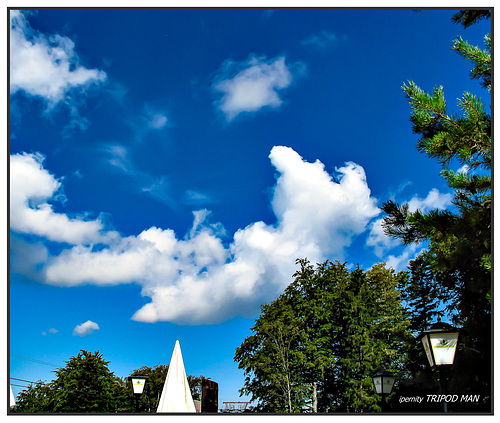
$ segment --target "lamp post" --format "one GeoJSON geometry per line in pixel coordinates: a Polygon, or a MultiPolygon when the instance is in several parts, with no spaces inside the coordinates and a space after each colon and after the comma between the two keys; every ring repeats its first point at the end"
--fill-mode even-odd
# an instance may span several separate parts
{"type": "Polygon", "coordinates": [[[136,407],[136,412],[140,411],[139,410],[139,399],[142,394],[144,390],[146,381],[149,377],[150,376],[144,375],[135,375],[127,377],[131,380],[135,399],[136,407]]]}
{"type": "Polygon", "coordinates": [[[397,376],[390,372],[385,370],[383,370],[372,376],[373,383],[377,394],[382,395],[382,410],[383,412],[387,401],[387,397],[392,391],[397,376]]]}
{"type": "MultiPolygon", "coordinates": [[[[446,370],[453,364],[457,345],[458,345],[459,329],[454,327],[448,323],[442,322],[440,316],[438,316],[438,321],[427,330],[418,335],[417,340],[421,340],[425,352],[431,368],[437,368],[439,373],[440,394],[445,395],[447,390],[446,381],[446,370]]],[[[443,411],[447,414],[447,403],[443,400],[443,411]]]]}

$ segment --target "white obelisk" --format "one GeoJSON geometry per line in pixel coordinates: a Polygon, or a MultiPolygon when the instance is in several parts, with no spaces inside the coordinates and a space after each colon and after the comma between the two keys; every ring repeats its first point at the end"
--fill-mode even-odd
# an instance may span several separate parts
{"type": "Polygon", "coordinates": [[[179,412],[191,412],[195,413],[196,411],[188,383],[184,365],[179,341],[177,339],[170,362],[165,382],[157,410],[157,413],[179,412]]]}
{"type": "Polygon", "coordinates": [[[15,399],[11,386],[10,387],[10,407],[16,406],[15,405],[15,399]]]}

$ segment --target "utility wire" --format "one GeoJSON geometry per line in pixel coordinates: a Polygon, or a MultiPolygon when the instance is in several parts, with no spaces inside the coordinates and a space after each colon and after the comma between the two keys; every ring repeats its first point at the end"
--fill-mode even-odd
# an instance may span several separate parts
{"type": "Polygon", "coordinates": [[[37,363],[46,365],[54,367],[60,367],[60,366],[50,363],[34,359],[20,356],[14,354],[10,354],[10,356],[16,358],[34,362],[37,363]]]}
{"type": "Polygon", "coordinates": [[[35,383],[35,382],[27,380],[20,379],[12,377],[9,378],[13,380],[20,381],[30,383],[35,383]]]}
{"type": "Polygon", "coordinates": [[[22,385],[16,384],[11,384],[11,386],[23,387],[24,388],[29,388],[29,386],[22,385]]]}

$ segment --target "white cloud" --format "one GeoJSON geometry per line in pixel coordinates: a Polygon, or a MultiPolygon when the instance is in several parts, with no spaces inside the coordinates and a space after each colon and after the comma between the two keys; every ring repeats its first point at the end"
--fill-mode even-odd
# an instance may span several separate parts
{"type": "MultiPolygon", "coordinates": [[[[11,173],[11,211],[13,230],[35,234],[53,241],[71,242],[76,245],[51,258],[39,243],[31,247],[37,251],[36,258],[29,266],[15,266],[20,271],[32,272],[44,265],[36,277],[46,283],[61,286],[75,286],[84,284],[109,285],[136,283],[142,287],[142,295],[151,298],[151,302],[135,312],[133,319],[146,322],[168,321],[181,324],[201,324],[216,323],[238,315],[250,316],[257,312],[260,304],[273,300],[291,282],[296,258],[306,257],[312,262],[345,259],[345,251],[355,237],[369,229],[368,245],[373,246],[380,258],[387,251],[395,247],[395,243],[381,232],[381,219],[373,221],[380,212],[368,186],[363,168],[350,162],[335,170],[335,180],[320,161],[308,163],[290,147],[276,146],[271,151],[269,157],[278,174],[271,204],[276,220],[274,224],[256,222],[236,231],[230,244],[222,241],[227,238],[222,225],[211,223],[209,210],[195,211],[192,227],[182,239],[170,229],[152,227],[135,236],[122,237],[115,233],[106,231],[100,222],[69,218],[53,212],[47,201],[55,196],[62,184],[42,167],[43,156],[27,154],[12,156],[11,173]],[[97,250],[89,242],[97,239],[106,245],[97,250]],[[29,213],[36,215],[31,221],[23,216],[29,213]],[[41,209],[49,218],[37,215],[41,209]]],[[[412,209],[444,208],[450,203],[451,196],[432,189],[425,199],[414,196],[410,202],[412,209]]],[[[418,246],[410,246],[397,255],[389,255],[385,262],[399,271],[417,254],[418,246]]]]}
{"type": "Polygon", "coordinates": [[[183,202],[186,204],[196,205],[197,204],[202,204],[213,203],[214,201],[212,197],[207,194],[192,190],[188,190],[184,192],[183,197],[183,202]]]}
{"type": "Polygon", "coordinates": [[[156,129],[160,129],[166,126],[168,120],[166,116],[160,113],[157,113],[152,116],[149,123],[152,128],[156,129]]]}
{"type": "Polygon", "coordinates": [[[53,35],[47,35],[36,32],[31,27],[23,12],[16,10],[10,10],[10,90],[11,94],[21,90],[30,95],[41,97],[47,101],[50,107],[61,101],[66,101],[67,94],[75,87],[85,88],[93,84],[101,84],[106,78],[105,72],[94,69],[88,69],[82,66],[74,50],[74,44],[71,39],[57,34],[53,35]]]}
{"type": "Polygon", "coordinates": [[[273,226],[258,221],[236,232],[231,243],[226,246],[222,243],[223,231],[221,225],[209,224],[209,211],[203,210],[194,213],[193,227],[182,240],[172,230],[152,227],[135,236],[117,239],[101,251],[94,251],[91,246],[78,245],[49,260],[45,269],[45,281],[50,284],[72,286],[87,283],[102,285],[137,283],[142,286],[142,295],[150,297],[152,301],[136,312],[133,319],[146,322],[167,321],[185,324],[215,323],[238,315],[253,315],[264,301],[271,301],[291,282],[296,258],[307,257],[314,263],[328,258],[343,260],[345,248],[349,246],[355,236],[365,231],[369,221],[379,213],[375,199],[371,197],[363,169],[352,162],[337,169],[337,183],[325,170],[322,162],[307,163],[291,147],[273,147],[269,157],[273,165],[280,174],[276,184],[272,206],[277,219],[273,226]]]}
{"type": "Polygon", "coordinates": [[[409,207],[409,211],[412,212],[418,209],[423,212],[433,209],[445,209],[449,204],[450,206],[453,196],[449,193],[443,194],[439,192],[440,191],[435,188],[430,191],[425,199],[422,199],[415,195],[408,203],[409,207]]]}
{"type": "Polygon", "coordinates": [[[386,258],[386,263],[387,267],[390,267],[397,271],[407,270],[408,265],[409,261],[413,260],[421,253],[423,249],[420,245],[413,244],[403,249],[404,250],[398,255],[389,255],[387,259],[386,258]]]}
{"type": "Polygon", "coordinates": [[[96,323],[89,320],[86,322],[76,326],[73,331],[73,335],[83,337],[91,334],[100,329],[97,323],[96,323]]]}
{"type": "Polygon", "coordinates": [[[374,221],[370,224],[370,232],[366,242],[366,245],[370,247],[374,247],[374,252],[377,257],[382,258],[387,251],[399,245],[400,245],[398,241],[386,235],[382,226],[383,218],[381,218],[374,221]]]}
{"type": "Polygon", "coordinates": [[[466,164],[462,165],[457,171],[458,174],[468,174],[468,173],[470,170],[470,166],[466,164]]]}
{"type": "Polygon", "coordinates": [[[47,330],[49,331],[42,331],[42,335],[45,336],[47,336],[47,332],[53,334],[59,333],[58,332],[58,330],[54,328],[50,328],[50,329],[47,330]]]}
{"type": "Polygon", "coordinates": [[[108,156],[107,160],[110,165],[117,168],[126,173],[136,173],[132,166],[129,160],[128,156],[128,152],[127,148],[121,145],[108,145],[104,147],[105,153],[108,156]]]}
{"type": "Polygon", "coordinates": [[[58,194],[61,184],[56,178],[43,168],[44,157],[39,154],[23,154],[10,155],[10,226],[13,231],[40,236],[52,241],[76,244],[104,241],[112,233],[103,234],[104,227],[100,220],[86,220],[82,217],[70,218],[65,214],[54,212],[53,208],[47,201],[51,199],[58,199],[58,194]]]}
{"type": "Polygon", "coordinates": [[[225,61],[222,66],[214,86],[215,90],[222,92],[223,96],[219,103],[219,107],[225,115],[227,120],[231,121],[239,114],[245,112],[255,112],[264,107],[277,108],[283,103],[277,91],[287,88],[292,83],[292,74],[289,68],[285,63],[285,57],[280,57],[270,60],[253,56],[244,62],[225,61]]]}
{"type": "Polygon", "coordinates": [[[98,151],[105,156],[105,160],[113,169],[124,173],[130,178],[130,182],[129,186],[137,192],[148,194],[157,201],[169,207],[173,210],[178,210],[178,205],[171,195],[171,184],[168,177],[162,175],[158,176],[152,175],[137,168],[130,158],[129,149],[122,145],[117,144],[115,145],[106,145],[98,151]]]}
{"type": "MultiPolygon", "coordinates": [[[[382,226],[383,218],[373,221],[370,225],[370,231],[366,242],[366,246],[373,247],[376,257],[383,258],[389,250],[400,246],[400,242],[395,239],[390,237],[385,234],[382,226]]],[[[423,212],[433,209],[444,209],[451,204],[452,198],[452,194],[442,194],[435,188],[430,190],[426,198],[422,199],[415,195],[408,203],[410,213],[418,209],[423,212]]],[[[387,259],[387,264],[397,270],[401,270],[401,267],[406,265],[408,261],[415,257],[415,248],[413,245],[408,247],[398,256],[390,255],[387,259]]]]}
{"type": "Polygon", "coordinates": [[[324,50],[330,47],[333,47],[346,40],[346,36],[339,37],[334,33],[323,29],[319,35],[315,34],[311,35],[306,39],[302,41],[302,45],[306,46],[310,46],[318,50],[324,50]]]}

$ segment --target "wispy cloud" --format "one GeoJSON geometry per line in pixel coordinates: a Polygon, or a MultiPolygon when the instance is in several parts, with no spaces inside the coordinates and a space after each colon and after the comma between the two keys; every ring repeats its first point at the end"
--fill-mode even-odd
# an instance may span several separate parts
{"type": "Polygon", "coordinates": [[[67,37],[56,34],[52,35],[47,35],[37,32],[31,28],[25,13],[17,10],[10,10],[10,90],[11,94],[22,91],[31,96],[39,97],[45,100],[48,106],[52,107],[59,102],[68,102],[68,95],[73,88],[79,87],[81,91],[94,84],[102,84],[106,79],[106,73],[96,69],[88,69],[81,65],[75,50],[75,43],[67,37]]]}
{"type": "Polygon", "coordinates": [[[116,144],[104,146],[101,151],[104,155],[106,162],[114,169],[125,174],[130,180],[130,187],[137,192],[143,193],[150,196],[161,203],[166,205],[174,210],[178,209],[177,202],[172,198],[170,182],[167,176],[163,175],[158,176],[152,175],[137,168],[131,159],[129,149],[123,145],[116,144]]]}
{"type": "Polygon", "coordinates": [[[50,328],[50,329],[47,330],[49,331],[42,331],[42,335],[47,337],[48,333],[51,334],[57,334],[58,332],[58,330],[54,328],[50,328]]]}
{"type": "Polygon", "coordinates": [[[89,320],[86,322],[76,326],[73,331],[73,335],[83,337],[91,334],[100,329],[97,323],[96,323],[89,320]]]}
{"type": "Polygon", "coordinates": [[[193,190],[188,190],[184,192],[183,199],[183,203],[191,205],[202,205],[212,203],[214,202],[213,198],[209,195],[208,194],[193,190]]]}
{"type": "Polygon", "coordinates": [[[314,34],[302,41],[302,45],[311,47],[318,50],[324,50],[336,47],[340,45],[340,43],[345,42],[347,39],[346,34],[340,37],[334,33],[326,30],[324,30],[319,34],[314,34]]]}
{"type": "Polygon", "coordinates": [[[159,113],[156,113],[150,118],[149,123],[150,127],[154,128],[155,129],[160,129],[166,126],[168,121],[167,117],[163,114],[159,113]]]}
{"type": "Polygon", "coordinates": [[[107,161],[111,166],[120,170],[126,173],[135,173],[135,170],[130,162],[128,150],[125,146],[117,144],[112,145],[107,145],[102,147],[106,156],[107,161]]]}
{"type": "Polygon", "coordinates": [[[265,10],[262,12],[261,19],[264,20],[270,20],[274,13],[274,10],[272,10],[268,9],[270,10],[265,10]]]}
{"type": "Polygon", "coordinates": [[[292,73],[283,56],[268,60],[264,57],[251,56],[246,62],[237,62],[230,60],[223,63],[212,87],[223,95],[217,104],[219,108],[225,115],[226,119],[230,121],[243,112],[256,112],[264,107],[279,108],[283,101],[280,96],[280,92],[291,85],[292,79],[292,73]]]}

